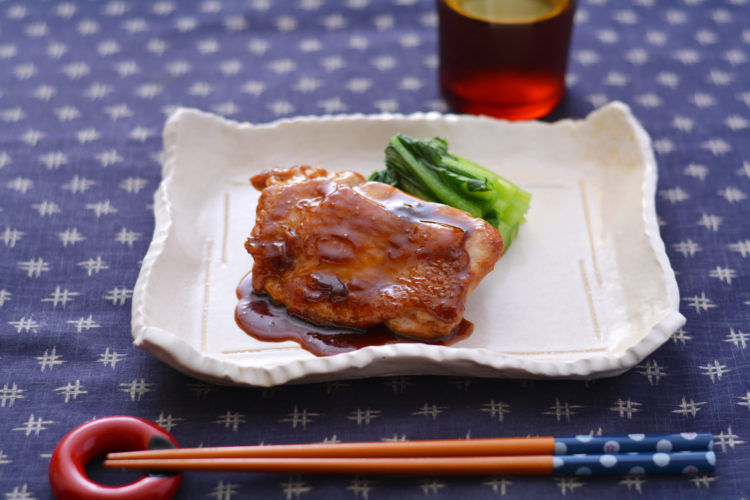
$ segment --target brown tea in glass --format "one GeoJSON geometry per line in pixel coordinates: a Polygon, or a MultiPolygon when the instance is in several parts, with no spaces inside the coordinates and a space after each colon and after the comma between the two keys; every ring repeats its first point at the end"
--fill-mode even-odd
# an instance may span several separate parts
{"type": "Polygon", "coordinates": [[[439,39],[440,83],[443,96],[450,106],[461,112],[486,115],[513,120],[533,119],[546,115],[557,106],[565,93],[565,75],[576,0],[437,0],[439,19],[439,39]]]}

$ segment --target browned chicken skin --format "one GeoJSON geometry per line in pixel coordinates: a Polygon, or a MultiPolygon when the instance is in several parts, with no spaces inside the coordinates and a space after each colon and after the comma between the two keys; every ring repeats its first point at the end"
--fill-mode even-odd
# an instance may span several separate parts
{"type": "Polygon", "coordinates": [[[382,322],[397,334],[425,339],[436,339],[448,335],[461,321],[468,296],[499,259],[504,245],[499,232],[483,220],[446,205],[426,202],[385,184],[367,181],[362,175],[352,172],[329,173],[319,168],[299,166],[260,173],[251,179],[253,186],[262,191],[257,208],[256,224],[245,246],[254,259],[252,281],[255,292],[267,292],[274,301],[284,304],[290,312],[319,324],[366,328],[382,322]]]}

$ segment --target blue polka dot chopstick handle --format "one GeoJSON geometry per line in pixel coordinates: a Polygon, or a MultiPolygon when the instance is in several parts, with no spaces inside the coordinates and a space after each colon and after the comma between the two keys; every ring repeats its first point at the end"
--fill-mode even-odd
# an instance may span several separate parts
{"type": "Polygon", "coordinates": [[[604,436],[598,436],[582,435],[570,437],[554,437],[554,455],[589,454],[602,454],[662,452],[701,451],[713,451],[713,437],[711,433],[699,433],[687,432],[676,434],[635,434],[604,436]]]}
{"type": "Polygon", "coordinates": [[[671,453],[662,452],[648,453],[635,453],[591,455],[553,455],[553,475],[605,475],[616,474],[683,474],[710,473],[714,471],[716,458],[713,451],[686,451],[671,453]]]}

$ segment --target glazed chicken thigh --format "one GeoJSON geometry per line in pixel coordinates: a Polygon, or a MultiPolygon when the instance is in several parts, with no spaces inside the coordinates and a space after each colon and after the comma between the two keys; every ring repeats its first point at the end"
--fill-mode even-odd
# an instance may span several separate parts
{"type": "Polygon", "coordinates": [[[370,182],[355,172],[328,173],[323,169],[305,166],[266,171],[250,179],[253,186],[261,191],[254,228],[244,247],[253,256],[252,282],[255,292],[268,294],[275,302],[284,304],[291,313],[318,324],[365,328],[381,323],[397,334],[428,340],[447,336],[462,320],[467,298],[484,276],[493,269],[503,250],[503,241],[498,231],[485,221],[446,205],[423,201],[386,184],[370,182]]]}

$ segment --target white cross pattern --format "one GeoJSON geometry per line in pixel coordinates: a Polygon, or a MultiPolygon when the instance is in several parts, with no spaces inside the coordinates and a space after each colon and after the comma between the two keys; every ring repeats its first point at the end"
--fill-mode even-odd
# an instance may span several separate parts
{"type": "Polygon", "coordinates": [[[119,212],[113,205],[112,207],[110,200],[104,200],[106,201],[96,203],[86,204],[85,207],[86,208],[93,211],[93,212],[97,218],[101,217],[103,215],[107,215],[119,212]]]}
{"type": "Polygon", "coordinates": [[[120,232],[116,235],[115,240],[120,243],[125,244],[132,248],[134,243],[140,239],[142,235],[138,232],[132,231],[125,228],[122,228],[120,232]]]}
{"type": "Polygon", "coordinates": [[[101,256],[98,256],[94,259],[92,258],[85,261],[78,262],[77,265],[84,268],[86,271],[88,276],[92,276],[92,274],[97,273],[103,270],[109,269],[108,264],[102,260],[101,256]]]}
{"type": "Polygon", "coordinates": [[[717,477],[706,473],[692,475],[687,479],[698,488],[703,488],[701,487],[709,488],[714,481],[716,481],[717,477]]]}
{"type": "Polygon", "coordinates": [[[7,323],[14,326],[17,333],[29,333],[33,329],[40,327],[40,323],[35,320],[30,316],[24,316],[19,319],[7,323]]]}
{"type": "Polygon", "coordinates": [[[290,500],[294,498],[299,498],[302,494],[310,492],[312,489],[301,477],[290,477],[279,484],[286,499],[290,500]]]}
{"type": "Polygon", "coordinates": [[[228,410],[226,413],[218,418],[213,422],[224,425],[225,428],[230,428],[236,433],[240,424],[246,423],[246,415],[236,412],[232,412],[228,410]]]}
{"type": "Polygon", "coordinates": [[[750,390],[748,390],[744,396],[741,396],[737,398],[741,400],[736,404],[738,405],[747,407],[749,411],[750,409],[750,390]]]}
{"type": "Polygon", "coordinates": [[[744,349],[746,348],[750,339],[750,333],[745,333],[738,329],[730,328],[730,332],[725,339],[722,340],[725,342],[732,343],[736,347],[744,349]]]}
{"type": "Polygon", "coordinates": [[[32,491],[28,489],[28,485],[29,484],[25,483],[19,486],[15,486],[10,492],[5,493],[5,500],[35,500],[35,497],[32,491]]]}
{"type": "Polygon", "coordinates": [[[356,498],[360,498],[363,500],[369,500],[369,493],[374,489],[374,485],[378,483],[372,479],[356,477],[352,479],[346,487],[346,490],[352,492],[356,498]]]}
{"type": "Polygon", "coordinates": [[[380,417],[382,412],[378,410],[373,410],[369,408],[364,410],[357,408],[354,412],[350,413],[346,418],[355,422],[359,425],[366,424],[364,425],[370,424],[373,419],[380,417]]]}
{"type": "Polygon", "coordinates": [[[115,350],[110,351],[110,347],[107,347],[104,353],[100,354],[97,362],[101,363],[105,367],[109,366],[114,369],[118,362],[122,361],[127,355],[126,353],[119,353],[115,350]]]}
{"type": "Polygon", "coordinates": [[[731,285],[732,279],[737,278],[737,271],[726,267],[716,266],[715,268],[709,271],[709,276],[713,278],[719,279],[721,281],[731,285]]]}
{"type": "Polygon", "coordinates": [[[636,372],[647,377],[650,385],[657,385],[662,377],[666,376],[667,374],[665,367],[661,366],[655,359],[650,359],[644,363],[637,365],[636,368],[640,368],[641,371],[636,372]]]}
{"type": "Polygon", "coordinates": [[[46,200],[39,203],[33,204],[32,203],[32,207],[38,212],[41,217],[49,216],[61,213],[61,208],[54,202],[46,200]]]}
{"type": "Polygon", "coordinates": [[[391,388],[393,393],[396,394],[403,393],[407,388],[409,386],[413,384],[407,377],[402,376],[388,377],[383,383],[387,386],[391,388]]]}
{"type": "Polygon", "coordinates": [[[508,491],[508,487],[514,483],[508,478],[504,477],[499,477],[497,478],[493,478],[486,482],[482,483],[483,484],[490,487],[494,493],[498,493],[502,496],[506,495],[508,491]]]}
{"type": "Polygon", "coordinates": [[[20,426],[14,428],[11,430],[23,432],[27,438],[33,434],[37,437],[41,431],[47,430],[47,425],[54,424],[55,422],[51,420],[45,420],[41,417],[37,417],[35,418],[33,413],[31,413],[28,418],[26,422],[20,426]]]}
{"type": "Polygon", "coordinates": [[[62,360],[62,355],[56,353],[56,347],[52,347],[52,349],[48,349],[44,351],[43,355],[35,357],[38,361],[41,371],[44,372],[50,367],[50,370],[56,366],[62,365],[66,360],[62,360]]]}
{"type": "Polygon", "coordinates": [[[147,382],[142,378],[140,379],[134,379],[130,382],[124,383],[119,383],[120,391],[128,394],[131,401],[141,400],[144,395],[154,390],[153,388],[155,384],[147,382]]]}
{"type": "Polygon", "coordinates": [[[72,292],[67,289],[61,289],[59,284],[52,293],[47,297],[40,300],[43,302],[50,302],[55,309],[59,305],[65,307],[68,302],[74,300],[72,298],[81,294],[78,292],[72,292]]]}
{"type": "Polygon", "coordinates": [[[423,479],[419,481],[419,487],[425,495],[440,493],[438,492],[447,486],[447,484],[436,479],[423,479]]]}
{"type": "Polygon", "coordinates": [[[92,317],[92,315],[88,315],[87,317],[80,317],[75,320],[67,320],[66,323],[74,326],[77,333],[81,333],[85,330],[102,327],[92,317]]]}
{"type": "Polygon", "coordinates": [[[687,333],[683,327],[680,327],[672,336],[672,340],[676,343],[678,342],[684,345],[688,341],[692,340],[694,337],[687,335],[687,333]]]}
{"type": "Polygon", "coordinates": [[[72,399],[74,400],[80,395],[84,394],[88,394],[88,390],[84,390],[83,386],[78,378],[75,383],[67,382],[64,386],[53,389],[57,392],[64,396],[64,402],[67,403],[72,399]]]}
{"type": "Polygon", "coordinates": [[[77,228],[70,228],[58,233],[58,237],[61,241],[64,247],[75,245],[77,243],[84,241],[86,238],[79,232],[77,228]]]}
{"type": "Polygon", "coordinates": [[[148,183],[147,179],[130,177],[123,180],[119,185],[120,189],[132,194],[136,194],[140,192],[148,183]]]}
{"type": "Polygon", "coordinates": [[[20,269],[26,272],[29,278],[36,278],[40,277],[43,272],[47,272],[51,270],[51,267],[50,263],[45,261],[42,257],[38,257],[29,260],[20,262],[17,264],[20,269]]]}
{"type": "Polygon", "coordinates": [[[19,230],[10,228],[6,226],[3,233],[0,237],[0,241],[4,243],[6,247],[13,248],[16,244],[25,234],[25,233],[19,230]]]}
{"type": "Polygon", "coordinates": [[[57,151],[57,152],[48,153],[39,157],[41,163],[45,165],[47,169],[51,170],[55,170],[68,163],[67,155],[61,152],[57,151]]]}
{"type": "Polygon", "coordinates": [[[190,391],[195,393],[197,399],[206,398],[212,392],[216,390],[216,386],[203,382],[195,382],[193,383],[189,383],[187,386],[190,391]]]}
{"type": "Polygon", "coordinates": [[[173,417],[171,413],[166,415],[165,416],[163,410],[155,421],[155,423],[169,432],[176,426],[178,421],[183,421],[183,418],[173,417]]]}
{"type": "Polygon", "coordinates": [[[483,403],[481,411],[489,413],[492,418],[497,418],[501,423],[504,419],[504,415],[511,413],[510,405],[501,401],[496,401],[492,399],[487,403],[483,403]]]}
{"type": "Polygon", "coordinates": [[[585,483],[580,480],[580,478],[572,477],[562,477],[560,478],[556,478],[555,481],[556,484],[560,489],[562,495],[565,495],[569,492],[573,492],[577,488],[584,486],[585,483]]]}
{"type": "Polygon", "coordinates": [[[6,302],[11,300],[12,294],[11,292],[5,289],[0,289],[0,307],[4,306],[6,302]]]}
{"type": "Polygon", "coordinates": [[[740,254],[744,258],[750,256],[750,238],[745,240],[739,241],[735,243],[728,244],[729,249],[740,254]]]}
{"type": "Polygon", "coordinates": [[[720,448],[722,452],[726,452],[728,448],[734,448],[738,445],[746,444],[746,441],[741,440],[739,436],[733,432],[731,426],[729,426],[726,432],[722,431],[718,434],[713,435],[714,442],[714,446],[720,448]]]}
{"type": "Polygon", "coordinates": [[[705,292],[701,292],[699,296],[697,295],[689,297],[684,297],[683,300],[688,302],[688,306],[694,308],[696,313],[706,312],[713,308],[719,307],[712,302],[710,298],[706,297],[705,292]]]}
{"type": "Polygon", "coordinates": [[[688,402],[685,396],[683,396],[681,401],[676,410],[672,410],[673,413],[677,413],[686,416],[690,416],[695,417],[697,414],[707,402],[696,402],[691,398],[688,402]]]}
{"type": "Polygon", "coordinates": [[[321,414],[314,412],[309,412],[306,408],[300,411],[296,405],[291,413],[288,413],[286,417],[279,420],[281,422],[286,422],[291,423],[292,427],[296,428],[299,426],[306,430],[308,424],[312,422],[314,418],[321,416],[321,414]]]}
{"type": "Polygon", "coordinates": [[[225,483],[222,479],[217,484],[215,488],[207,495],[218,500],[231,500],[234,495],[238,494],[239,485],[234,483],[228,482],[225,483]]]}
{"type": "Polygon", "coordinates": [[[578,412],[574,411],[586,407],[582,405],[572,405],[567,402],[561,403],[557,397],[555,400],[555,404],[551,406],[549,411],[542,412],[543,414],[548,415],[554,415],[558,422],[564,418],[567,422],[570,422],[572,416],[578,412]]]}
{"type": "Polygon", "coordinates": [[[100,153],[95,156],[99,161],[103,167],[107,167],[114,164],[121,163],[125,159],[115,150],[108,150],[100,153]]]}
{"type": "Polygon", "coordinates": [[[125,288],[119,288],[115,287],[107,293],[104,297],[106,300],[110,302],[114,305],[125,305],[128,300],[132,298],[133,290],[125,288]]]}
{"type": "Polygon", "coordinates": [[[412,415],[431,416],[434,421],[440,413],[447,409],[445,406],[439,406],[434,404],[430,405],[431,404],[425,402],[422,407],[418,410],[412,413],[412,415]]]}
{"type": "Polygon", "coordinates": [[[85,192],[92,187],[98,183],[96,181],[75,175],[68,183],[63,185],[63,189],[71,191],[71,193],[76,194],[85,192]]]}
{"type": "Polygon", "coordinates": [[[622,398],[618,398],[618,399],[609,409],[610,411],[617,412],[620,417],[627,418],[628,420],[632,419],[634,413],[642,411],[639,407],[643,405],[639,402],[631,401],[630,399],[624,400],[622,398]]]}
{"type": "Polygon", "coordinates": [[[714,360],[713,363],[708,364],[704,365],[699,365],[699,369],[701,370],[703,375],[709,376],[712,383],[715,383],[716,381],[721,379],[723,375],[732,370],[728,369],[726,365],[720,364],[718,360],[714,360]]]}
{"type": "Polygon", "coordinates": [[[617,483],[627,487],[629,491],[633,489],[640,494],[642,491],[642,485],[646,482],[646,478],[642,475],[626,475],[617,483]]]}
{"type": "Polygon", "coordinates": [[[5,383],[0,391],[0,407],[11,407],[17,399],[22,399],[26,397],[22,394],[27,390],[18,388],[17,384],[15,382],[10,386],[5,383]]]}

